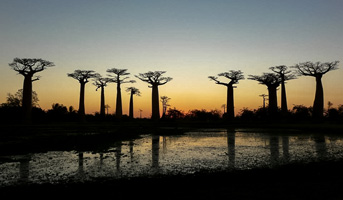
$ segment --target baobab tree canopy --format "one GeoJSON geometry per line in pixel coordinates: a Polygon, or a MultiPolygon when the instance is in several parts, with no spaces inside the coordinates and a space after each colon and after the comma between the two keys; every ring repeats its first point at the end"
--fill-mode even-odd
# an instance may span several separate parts
{"type": "Polygon", "coordinates": [[[153,71],[155,72],[150,71],[146,73],[139,73],[139,76],[135,75],[135,77],[139,79],[152,85],[163,85],[167,83],[173,79],[170,77],[162,77],[163,75],[166,71],[153,71]]]}
{"type": "Polygon", "coordinates": [[[77,80],[81,83],[88,83],[90,78],[95,78],[100,75],[96,73],[92,70],[76,70],[72,73],[67,73],[68,77],[71,77],[77,80]]]}
{"type": "Polygon", "coordinates": [[[100,89],[98,88],[106,87],[108,83],[114,82],[112,78],[106,78],[99,76],[100,77],[96,77],[94,80],[93,85],[97,87],[96,90],[100,89]]]}
{"type": "MultiPolygon", "coordinates": [[[[13,62],[9,64],[10,68],[11,66],[13,70],[24,76],[31,75],[31,76],[36,73],[42,71],[48,67],[52,67],[55,66],[53,62],[47,61],[42,59],[38,59],[34,58],[35,59],[25,58],[14,58],[13,62]]],[[[37,81],[39,78],[40,77],[37,77],[37,81]]]]}
{"type": "Polygon", "coordinates": [[[239,71],[241,70],[235,71],[236,70],[231,70],[228,72],[226,72],[218,74],[218,76],[220,76],[224,77],[228,79],[230,79],[230,81],[229,83],[225,83],[220,81],[218,81],[218,77],[213,76],[209,76],[210,79],[215,81],[217,85],[218,84],[227,85],[231,83],[232,84],[236,84],[240,81],[238,80],[243,80],[244,78],[243,72],[239,71]]]}
{"type": "Polygon", "coordinates": [[[127,72],[127,69],[123,69],[111,68],[112,69],[108,69],[107,72],[112,73],[108,75],[111,77],[113,77],[113,82],[121,84],[124,83],[135,83],[135,81],[133,80],[125,81],[125,80],[130,78],[127,76],[131,74],[127,72]]]}
{"type": "Polygon", "coordinates": [[[309,62],[300,63],[293,66],[297,71],[299,75],[308,76],[319,76],[323,75],[332,70],[338,69],[338,65],[339,61],[327,62],[323,63],[319,62],[313,62],[307,61],[309,62]]]}
{"type": "Polygon", "coordinates": [[[262,73],[264,74],[260,76],[256,75],[249,75],[249,78],[247,79],[254,80],[258,81],[261,84],[263,84],[267,86],[275,85],[279,86],[279,85],[281,82],[281,78],[277,75],[273,73],[262,73]]]}
{"type": "Polygon", "coordinates": [[[134,87],[128,87],[126,90],[126,92],[130,92],[128,93],[135,95],[140,96],[141,94],[139,89],[134,87]]]}
{"type": "Polygon", "coordinates": [[[296,75],[290,70],[288,70],[288,67],[284,65],[279,65],[281,66],[276,66],[268,68],[271,70],[275,73],[279,75],[281,79],[282,82],[282,80],[284,81],[289,80],[296,79],[296,75]]]}

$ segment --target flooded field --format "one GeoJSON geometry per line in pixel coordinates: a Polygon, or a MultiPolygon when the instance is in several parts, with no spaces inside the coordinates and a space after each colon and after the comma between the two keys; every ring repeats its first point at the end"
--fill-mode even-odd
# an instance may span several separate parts
{"type": "Polygon", "coordinates": [[[247,169],[264,167],[269,168],[293,162],[305,162],[321,160],[338,160],[343,158],[343,137],[320,134],[306,134],[295,131],[279,131],[269,132],[258,130],[239,129],[235,130],[217,129],[208,129],[190,132],[180,135],[162,136],[149,134],[143,135],[138,139],[115,142],[106,149],[87,150],[50,151],[20,155],[8,155],[0,157],[0,186],[5,186],[26,183],[42,183],[77,182],[105,178],[122,178],[146,176],[192,174],[201,171],[247,169]]]}

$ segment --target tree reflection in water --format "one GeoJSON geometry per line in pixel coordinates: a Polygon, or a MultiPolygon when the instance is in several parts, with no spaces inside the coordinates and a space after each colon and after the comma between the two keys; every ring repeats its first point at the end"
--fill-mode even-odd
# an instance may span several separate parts
{"type": "Polygon", "coordinates": [[[42,153],[22,155],[4,156],[0,157],[0,185],[21,182],[45,182],[71,179],[80,181],[95,177],[110,177],[119,178],[129,176],[140,176],[144,175],[192,173],[204,170],[221,170],[226,169],[230,170],[265,167],[273,167],[291,162],[338,159],[343,158],[343,141],[338,135],[336,140],[327,145],[326,135],[291,135],[287,133],[261,133],[255,130],[251,131],[227,129],[223,130],[212,130],[200,132],[191,132],[180,135],[170,135],[166,136],[154,135],[146,135],[141,138],[134,140],[115,142],[107,149],[96,150],[80,149],[76,151],[49,151],[42,153]]]}

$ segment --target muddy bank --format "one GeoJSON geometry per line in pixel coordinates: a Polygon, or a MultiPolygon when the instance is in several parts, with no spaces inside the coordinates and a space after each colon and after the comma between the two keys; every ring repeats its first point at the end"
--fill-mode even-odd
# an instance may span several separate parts
{"type": "Polygon", "coordinates": [[[228,171],[222,171],[214,172],[204,171],[189,175],[180,175],[170,176],[166,175],[157,177],[143,177],[127,179],[102,179],[100,178],[85,182],[67,182],[55,185],[51,184],[38,185],[40,184],[12,186],[0,188],[1,197],[12,197],[19,196],[48,198],[53,197],[67,197],[73,195],[78,198],[105,197],[121,199],[141,198],[158,199],[215,199],[226,197],[236,199],[255,199],[259,198],[270,199],[342,199],[343,195],[342,191],[343,187],[343,161],[325,161],[306,164],[296,163],[290,164],[272,169],[264,169],[264,168],[248,170],[228,171]]]}

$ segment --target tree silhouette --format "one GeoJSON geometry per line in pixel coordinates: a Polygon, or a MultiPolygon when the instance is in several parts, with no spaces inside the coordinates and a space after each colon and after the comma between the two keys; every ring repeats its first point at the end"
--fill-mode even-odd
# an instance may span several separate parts
{"type": "Polygon", "coordinates": [[[231,119],[235,118],[234,117],[234,95],[233,88],[235,88],[234,84],[237,84],[239,81],[240,80],[244,79],[243,72],[239,71],[241,70],[235,71],[236,70],[231,70],[228,72],[226,72],[218,74],[218,76],[222,76],[228,79],[230,79],[230,82],[226,83],[219,81],[218,82],[218,77],[213,76],[209,76],[210,80],[213,80],[217,84],[223,85],[227,87],[227,109],[228,117],[231,119]]]}
{"type": "Polygon", "coordinates": [[[319,62],[312,63],[314,62],[307,62],[296,64],[296,65],[292,67],[295,68],[299,74],[299,75],[306,76],[310,76],[315,77],[316,81],[316,88],[315,97],[313,105],[313,117],[317,119],[319,119],[323,117],[324,105],[324,95],[322,82],[321,80],[323,75],[330,71],[337,69],[339,61],[334,61],[332,62],[327,62],[323,63],[319,62]]]}
{"type": "Polygon", "coordinates": [[[108,83],[113,82],[113,79],[109,78],[104,78],[99,75],[99,76],[94,79],[93,85],[97,86],[96,91],[100,88],[101,90],[101,95],[100,112],[100,116],[103,117],[105,116],[105,89],[104,89],[107,85],[108,83]]]}
{"type": "MultiPolygon", "coordinates": [[[[23,91],[23,89],[19,89],[14,95],[10,93],[7,94],[7,100],[6,104],[7,106],[16,107],[22,107],[23,91]]],[[[39,103],[39,101],[37,93],[34,91],[32,91],[32,107],[39,107],[38,101],[39,103]]]]}
{"type": "Polygon", "coordinates": [[[222,104],[221,108],[225,109],[224,110],[223,114],[224,113],[226,113],[226,106],[227,108],[226,104],[222,104]]]}
{"type": "Polygon", "coordinates": [[[9,63],[9,66],[15,71],[24,76],[23,91],[22,105],[24,114],[24,118],[25,122],[30,122],[31,120],[32,104],[32,82],[36,81],[40,79],[40,76],[35,76],[35,74],[44,70],[48,67],[52,67],[55,66],[53,62],[47,61],[46,60],[33,58],[34,59],[28,58],[14,58],[12,63],[9,63]]]}
{"type": "Polygon", "coordinates": [[[268,69],[270,69],[274,72],[280,77],[281,81],[281,110],[283,113],[287,113],[288,111],[287,100],[286,96],[285,81],[294,79],[297,77],[291,72],[293,71],[288,70],[288,67],[284,65],[282,65],[280,66],[271,67],[268,69]]]}
{"type": "Polygon", "coordinates": [[[265,109],[266,105],[265,107],[265,100],[267,99],[268,95],[264,94],[262,94],[258,96],[262,97],[263,101],[263,107],[261,108],[265,109]]]}
{"type": "Polygon", "coordinates": [[[180,119],[184,117],[186,115],[182,112],[184,111],[179,110],[174,107],[173,109],[171,108],[168,109],[166,117],[170,119],[180,119]]]}
{"type": "Polygon", "coordinates": [[[133,119],[134,117],[134,113],[133,100],[133,96],[135,95],[140,96],[141,93],[140,93],[139,89],[138,89],[134,87],[129,87],[125,90],[128,92],[130,92],[130,97],[129,112],[129,118],[133,119]]]}
{"type": "Polygon", "coordinates": [[[145,82],[149,83],[151,88],[152,88],[152,119],[158,119],[160,118],[159,109],[159,99],[158,86],[163,85],[171,81],[173,79],[170,77],[162,77],[163,75],[166,71],[156,71],[152,72],[150,71],[146,73],[140,73],[139,75],[135,75],[135,77],[145,82]]]}
{"type": "Polygon", "coordinates": [[[107,103],[105,106],[105,108],[108,116],[108,111],[110,107],[107,103]]]}
{"type": "Polygon", "coordinates": [[[95,78],[99,76],[100,75],[96,73],[92,70],[76,70],[72,73],[67,73],[68,77],[71,77],[79,81],[80,85],[80,95],[79,104],[79,108],[78,112],[82,120],[84,120],[85,114],[85,106],[84,102],[85,98],[84,99],[85,93],[85,84],[88,83],[90,78],[95,78]]]}
{"type": "Polygon", "coordinates": [[[112,77],[113,77],[113,82],[117,83],[117,89],[116,108],[116,116],[117,118],[121,118],[122,116],[122,107],[121,88],[121,84],[128,83],[133,83],[136,81],[132,80],[127,81],[125,80],[129,78],[127,75],[131,74],[127,72],[127,69],[123,69],[111,68],[112,69],[108,69],[107,72],[115,74],[113,75],[108,75],[112,77]]]}
{"type": "Polygon", "coordinates": [[[268,108],[270,115],[274,116],[276,114],[277,110],[277,88],[280,84],[281,82],[281,78],[277,75],[273,73],[262,73],[264,74],[260,76],[256,75],[249,75],[249,77],[248,79],[257,81],[261,84],[263,84],[267,86],[268,90],[269,103],[268,108]]]}
{"type": "Polygon", "coordinates": [[[164,118],[166,114],[167,108],[169,106],[170,106],[168,103],[171,98],[170,98],[166,96],[162,96],[160,97],[161,99],[163,111],[162,118],[164,118]]]}

